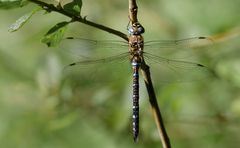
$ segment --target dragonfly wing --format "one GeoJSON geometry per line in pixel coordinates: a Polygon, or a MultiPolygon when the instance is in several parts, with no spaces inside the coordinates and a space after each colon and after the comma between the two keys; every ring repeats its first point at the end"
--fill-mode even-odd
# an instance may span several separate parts
{"type": "Polygon", "coordinates": [[[123,41],[109,40],[93,40],[81,38],[68,37],[64,39],[63,40],[60,46],[63,50],[73,54],[76,56],[83,57],[88,57],[101,58],[115,54],[113,55],[115,55],[123,53],[124,51],[128,51],[128,43],[123,41]]]}
{"type": "Polygon", "coordinates": [[[126,62],[127,58],[129,54],[130,53],[127,52],[117,55],[104,58],[99,59],[95,59],[85,58],[85,60],[81,60],[76,62],[70,63],[72,64],[67,65],[67,67],[78,66],[87,66],[92,64],[99,65],[104,64],[108,64],[126,62]]]}
{"type": "Polygon", "coordinates": [[[130,53],[126,52],[119,55],[112,56],[104,58],[97,59],[91,58],[85,58],[75,62],[73,62],[64,67],[63,71],[67,78],[71,77],[75,77],[82,80],[86,81],[90,83],[95,83],[97,84],[102,83],[102,84],[111,82],[112,84],[116,83],[118,79],[124,79],[124,74],[131,74],[131,70],[130,63],[128,57],[129,54],[130,53]]]}
{"type": "Polygon", "coordinates": [[[145,53],[145,57],[149,63],[150,67],[154,73],[156,73],[158,79],[162,82],[189,82],[202,80],[207,78],[211,71],[209,68],[203,65],[198,63],[185,61],[181,60],[174,60],[162,57],[147,53],[145,53]]]}
{"type": "Polygon", "coordinates": [[[211,38],[205,37],[192,37],[194,38],[189,38],[178,40],[159,40],[147,41],[144,46],[146,52],[156,55],[166,56],[173,59],[177,58],[178,59],[182,58],[183,59],[189,58],[194,56],[195,52],[199,53],[200,52],[207,49],[209,46],[213,44],[213,40],[211,38]]]}
{"type": "Polygon", "coordinates": [[[180,47],[195,48],[203,46],[205,46],[209,45],[213,43],[213,40],[211,38],[207,37],[191,37],[193,38],[188,38],[177,40],[158,40],[146,41],[144,45],[152,49],[153,48],[158,48],[156,49],[163,48],[173,48],[180,47]]]}
{"type": "Polygon", "coordinates": [[[128,44],[122,41],[104,40],[100,41],[81,38],[68,37],[63,40],[60,47],[64,52],[71,53],[69,57],[67,57],[70,61],[75,61],[70,64],[66,66],[63,71],[67,77],[74,77],[78,79],[93,83],[104,83],[115,79],[112,79],[113,76],[118,78],[122,77],[116,74],[121,71],[121,74],[124,68],[128,68],[129,63],[128,56],[128,44]]]}

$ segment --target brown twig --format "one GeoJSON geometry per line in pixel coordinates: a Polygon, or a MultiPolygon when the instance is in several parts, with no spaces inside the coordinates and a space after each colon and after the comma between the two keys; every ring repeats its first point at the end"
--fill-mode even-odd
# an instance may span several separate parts
{"type": "Polygon", "coordinates": [[[129,0],[129,18],[132,23],[138,22],[137,17],[138,8],[137,5],[136,0],[129,0]]]}
{"type": "Polygon", "coordinates": [[[163,147],[164,148],[171,148],[170,139],[168,137],[164,124],[161,114],[158,104],[157,100],[153,86],[151,78],[150,70],[149,66],[144,63],[143,63],[141,67],[143,76],[144,77],[144,81],[146,86],[149,97],[149,101],[151,105],[153,115],[158,129],[159,134],[163,147]]]}
{"type": "Polygon", "coordinates": [[[49,4],[41,1],[35,0],[28,0],[30,1],[41,6],[42,8],[47,10],[48,11],[54,11],[62,14],[71,18],[72,18],[73,21],[81,22],[82,23],[96,28],[110,33],[120,37],[127,41],[128,41],[128,39],[127,35],[119,31],[103,25],[92,22],[86,19],[86,17],[82,18],[81,16],[74,16],[73,14],[66,11],[62,8],[61,7],[57,7],[52,4],[49,4]]]}
{"type": "MultiPolygon", "coordinates": [[[[161,114],[158,104],[157,100],[153,86],[150,73],[150,69],[148,65],[143,61],[141,68],[145,83],[149,97],[149,99],[154,117],[155,121],[157,125],[158,130],[163,147],[164,148],[171,148],[170,140],[169,140],[164,124],[161,114]]],[[[129,0],[129,18],[132,24],[138,22],[137,15],[138,9],[137,5],[136,0],[129,0]]]]}

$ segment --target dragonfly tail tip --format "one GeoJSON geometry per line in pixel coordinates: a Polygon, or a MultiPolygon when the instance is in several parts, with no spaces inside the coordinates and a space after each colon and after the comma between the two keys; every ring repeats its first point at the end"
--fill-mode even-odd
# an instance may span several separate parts
{"type": "Polygon", "coordinates": [[[76,63],[73,63],[69,64],[69,66],[73,66],[77,64],[76,63]]]}
{"type": "Polygon", "coordinates": [[[198,37],[198,39],[206,39],[206,37],[200,36],[202,37],[198,37]]]}
{"type": "Polygon", "coordinates": [[[205,66],[201,64],[197,64],[197,66],[201,67],[205,67],[205,66]]]}
{"type": "Polygon", "coordinates": [[[74,37],[66,37],[66,39],[74,39],[74,37]]]}
{"type": "Polygon", "coordinates": [[[134,142],[137,143],[138,143],[138,136],[134,136],[134,142]]]}

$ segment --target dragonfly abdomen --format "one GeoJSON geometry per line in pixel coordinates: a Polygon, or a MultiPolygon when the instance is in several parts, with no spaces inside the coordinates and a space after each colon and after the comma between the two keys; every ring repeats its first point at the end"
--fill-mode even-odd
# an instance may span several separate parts
{"type": "Polygon", "coordinates": [[[139,141],[138,140],[139,130],[139,72],[140,62],[136,61],[138,60],[133,59],[132,63],[133,73],[133,94],[132,98],[133,100],[133,104],[132,108],[133,108],[132,120],[133,136],[135,142],[139,141]]]}

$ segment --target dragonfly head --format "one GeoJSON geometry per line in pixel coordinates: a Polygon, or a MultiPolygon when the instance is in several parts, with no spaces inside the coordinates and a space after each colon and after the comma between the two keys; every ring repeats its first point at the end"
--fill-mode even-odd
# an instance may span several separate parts
{"type": "Polygon", "coordinates": [[[136,22],[131,25],[133,26],[129,26],[128,29],[128,33],[131,35],[140,35],[145,32],[145,30],[143,26],[138,22],[136,22]]]}

